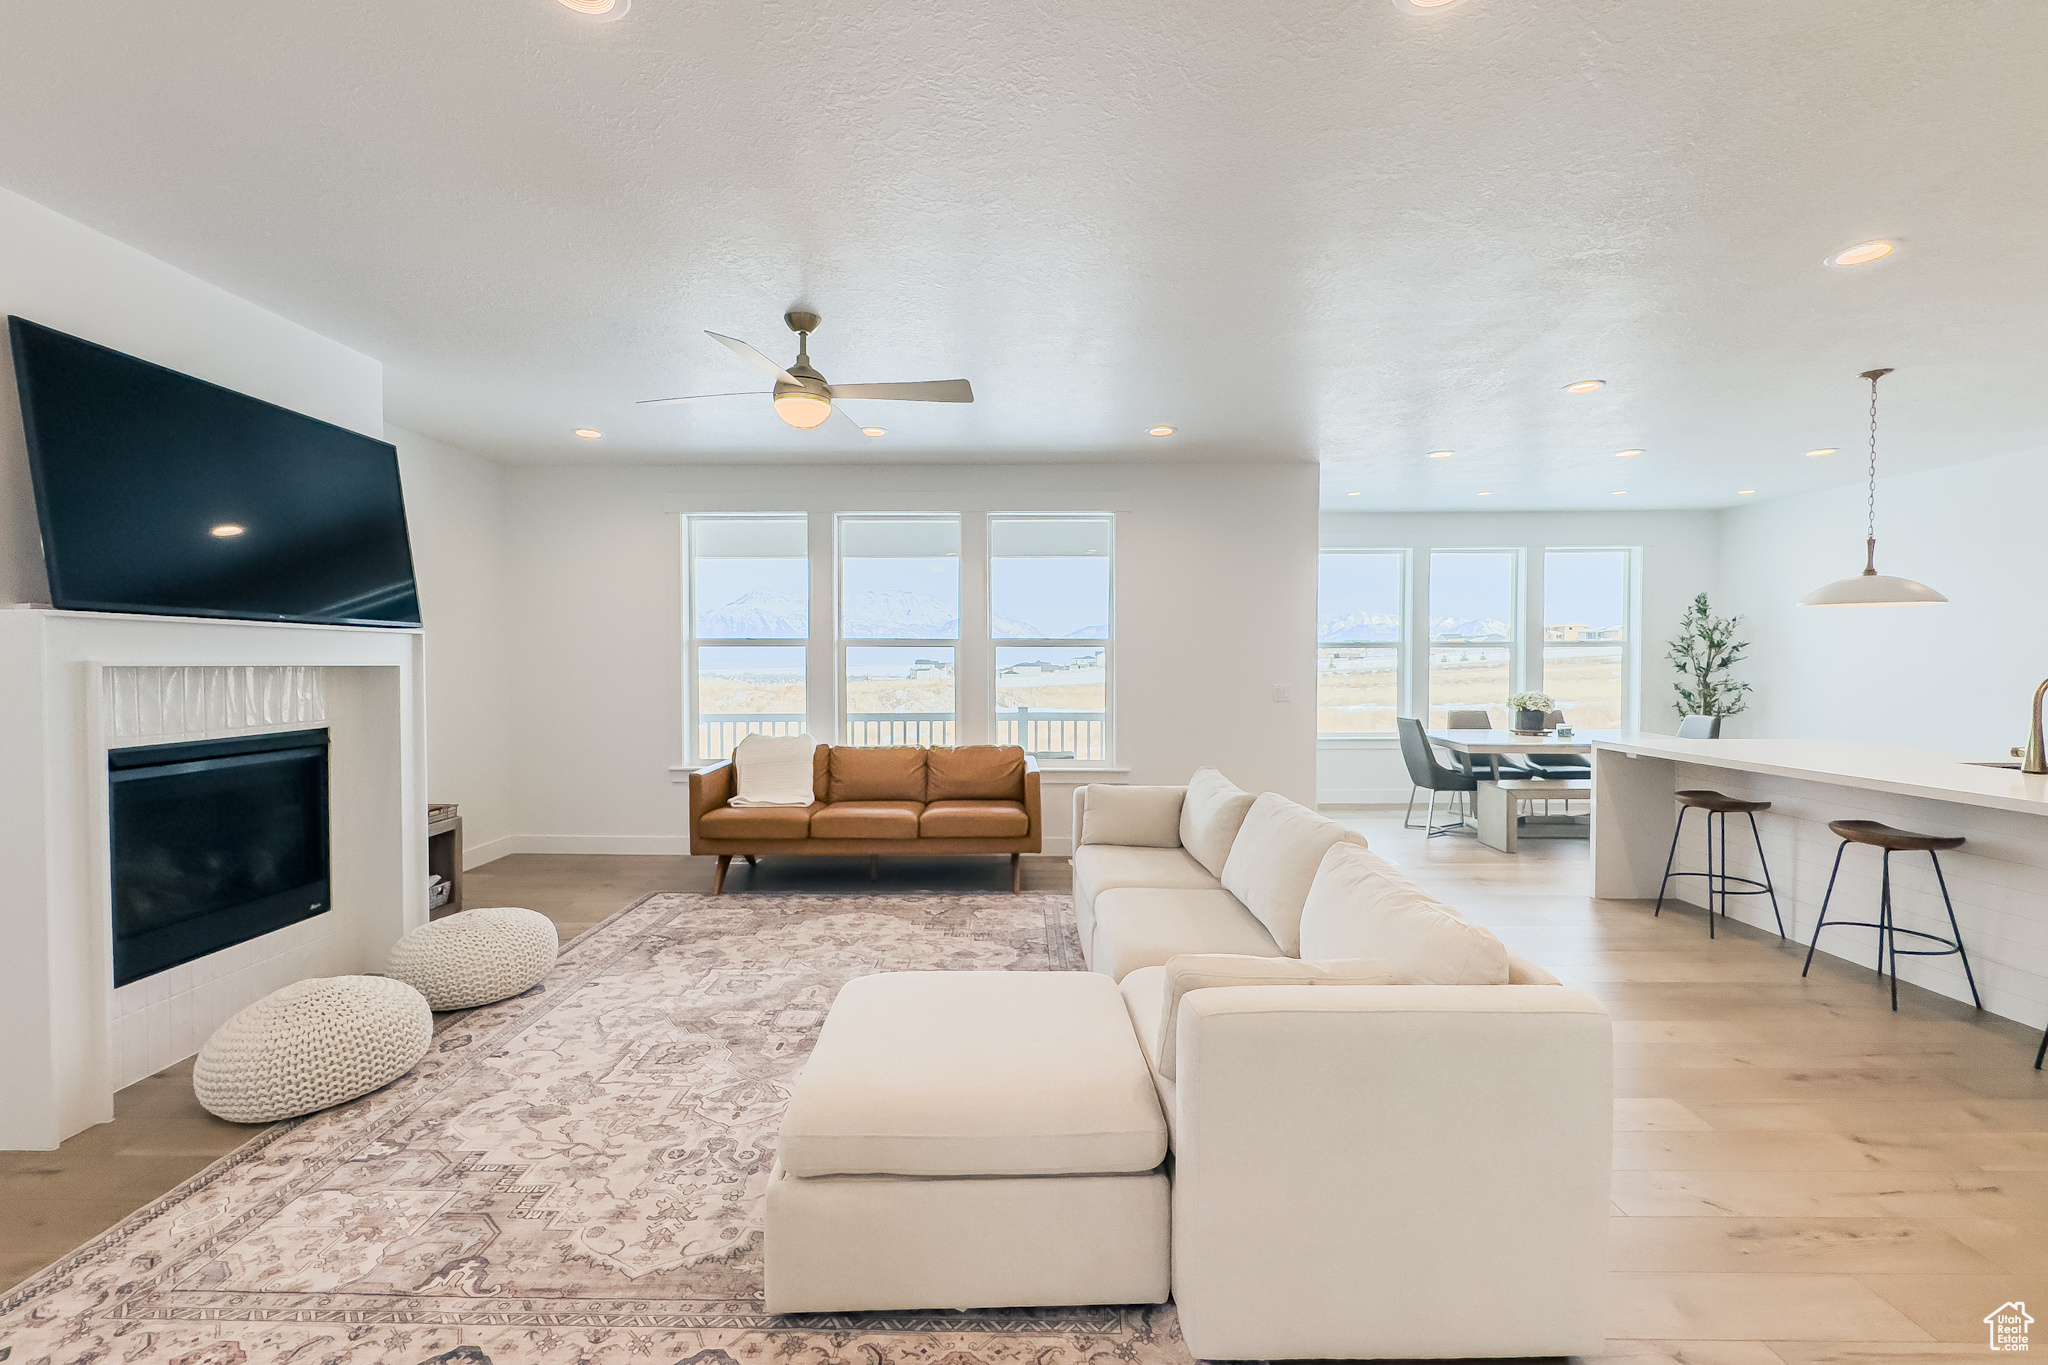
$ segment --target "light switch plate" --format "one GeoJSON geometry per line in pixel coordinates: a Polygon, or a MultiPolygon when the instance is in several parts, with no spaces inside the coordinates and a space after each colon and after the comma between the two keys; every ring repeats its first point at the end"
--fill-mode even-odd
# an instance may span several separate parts
{"type": "Polygon", "coordinates": [[[1290,703],[1292,699],[1292,685],[1277,684],[1272,686],[1272,701],[1276,703],[1290,703]]]}

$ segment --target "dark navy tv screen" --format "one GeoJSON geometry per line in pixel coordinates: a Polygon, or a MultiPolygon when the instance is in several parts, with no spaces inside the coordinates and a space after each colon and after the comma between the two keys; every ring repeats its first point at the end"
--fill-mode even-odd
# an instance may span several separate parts
{"type": "Polygon", "coordinates": [[[419,625],[420,617],[395,449],[392,445],[12,316],[9,329],[51,595],[54,608],[364,625],[419,625]]]}

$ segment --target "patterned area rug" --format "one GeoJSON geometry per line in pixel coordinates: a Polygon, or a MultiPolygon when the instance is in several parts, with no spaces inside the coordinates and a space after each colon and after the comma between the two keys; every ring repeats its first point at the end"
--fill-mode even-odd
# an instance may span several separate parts
{"type": "Polygon", "coordinates": [[[888,970],[1074,970],[1080,965],[1067,896],[709,896],[652,895],[571,943],[541,987],[495,1006],[441,1018],[430,1056],[401,1081],[344,1107],[272,1129],[0,1299],[0,1361],[41,1365],[285,1365],[741,1365],[1070,1365],[1090,1361],[1186,1365],[1171,1307],[775,1317],[762,1313],[761,1204],[788,1089],[841,983],[888,970]]]}

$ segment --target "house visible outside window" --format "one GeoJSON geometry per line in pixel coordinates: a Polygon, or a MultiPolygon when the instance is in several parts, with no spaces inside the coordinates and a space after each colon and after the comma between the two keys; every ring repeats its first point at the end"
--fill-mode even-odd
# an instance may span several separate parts
{"type": "Polygon", "coordinates": [[[1406,554],[1399,551],[1333,551],[1319,555],[1317,718],[1319,737],[1395,734],[1401,706],[1406,554]]]}
{"type": "Polygon", "coordinates": [[[958,657],[961,638],[961,520],[957,514],[940,515],[844,515],[838,519],[839,571],[839,637],[842,705],[840,743],[862,746],[924,746],[957,744],[958,657]]]}
{"type": "Polygon", "coordinates": [[[800,514],[775,516],[692,516],[686,520],[688,567],[687,722],[696,758],[711,762],[725,757],[747,733],[797,734],[806,727],[806,648],[811,628],[806,518],[800,514]]]}
{"type": "Polygon", "coordinates": [[[1494,728],[1508,728],[1507,699],[1514,689],[1514,649],[1517,608],[1517,554],[1512,551],[1434,551],[1430,556],[1429,604],[1428,727],[1444,728],[1450,711],[1485,709],[1494,728]]]}
{"type": "Polygon", "coordinates": [[[1106,515],[994,515],[988,521],[989,634],[993,653],[995,743],[1018,745],[1046,761],[1104,762],[1111,754],[1109,702],[1113,651],[1113,517],[1106,515]]]}
{"type": "Polygon", "coordinates": [[[1580,729],[1620,728],[1626,709],[1630,553],[1625,550],[1547,550],[1544,559],[1543,690],[1553,698],[1566,723],[1580,729]]]}

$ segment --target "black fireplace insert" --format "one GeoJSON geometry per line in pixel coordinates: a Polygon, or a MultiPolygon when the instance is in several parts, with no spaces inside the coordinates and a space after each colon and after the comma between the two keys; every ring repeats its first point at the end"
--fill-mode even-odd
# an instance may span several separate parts
{"type": "Polygon", "coordinates": [[[230,739],[109,750],[115,985],[123,985],[322,913],[329,908],[328,731],[316,729],[230,739]]]}

